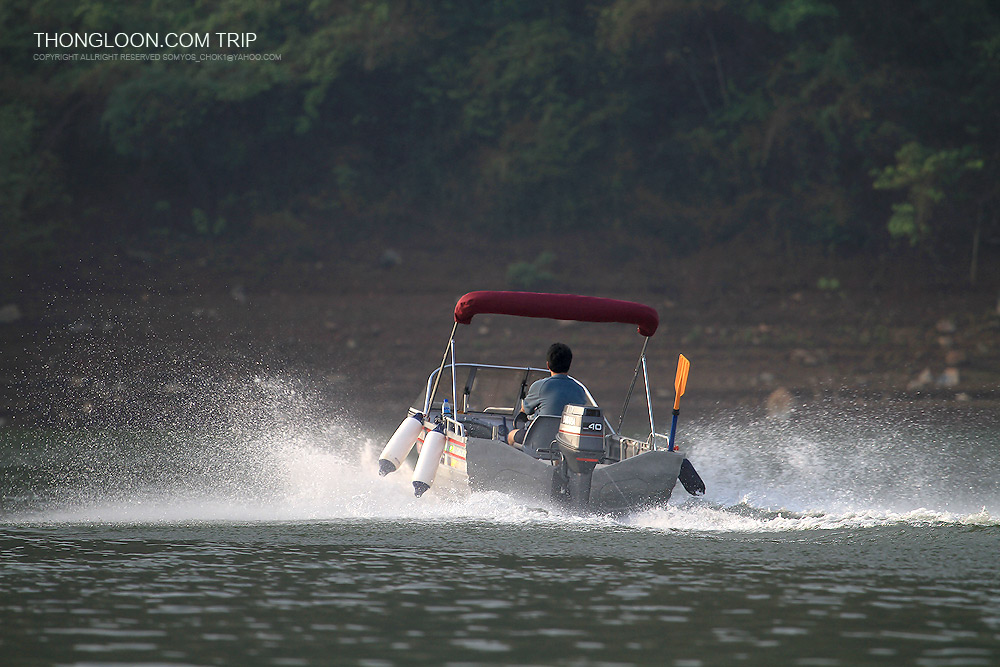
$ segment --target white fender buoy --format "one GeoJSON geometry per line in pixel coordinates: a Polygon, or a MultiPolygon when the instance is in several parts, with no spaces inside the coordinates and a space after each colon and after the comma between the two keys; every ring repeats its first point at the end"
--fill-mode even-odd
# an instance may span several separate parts
{"type": "Polygon", "coordinates": [[[430,488],[433,483],[445,446],[445,437],[442,424],[438,424],[436,428],[426,435],[414,470],[413,481],[415,496],[419,497],[430,488]]]}
{"type": "Polygon", "coordinates": [[[419,437],[423,424],[423,415],[418,413],[403,420],[383,449],[379,459],[379,475],[384,476],[396,470],[407,456],[419,437]]]}

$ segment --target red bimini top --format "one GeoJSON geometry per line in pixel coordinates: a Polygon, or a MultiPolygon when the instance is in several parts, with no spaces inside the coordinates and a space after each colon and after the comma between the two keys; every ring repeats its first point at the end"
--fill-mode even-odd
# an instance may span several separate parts
{"type": "Polygon", "coordinates": [[[593,322],[617,322],[637,325],[639,334],[649,337],[655,334],[659,321],[657,310],[639,303],[606,298],[574,295],[501,291],[473,291],[461,297],[455,307],[454,316],[457,323],[470,324],[476,314],[500,314],[527,317],[593,322]]]}

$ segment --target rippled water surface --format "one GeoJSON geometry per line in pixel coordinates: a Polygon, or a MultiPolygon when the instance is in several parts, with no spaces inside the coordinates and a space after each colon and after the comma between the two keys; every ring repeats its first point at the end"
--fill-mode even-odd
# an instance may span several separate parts
{"type": "Polygon", "coordinates": [[[455,496],[436,490],[416,500],[403,473],[379,480],[363,428],[283,426],[264,433],[61,433],[7,431],[3,437],[0,530],[0,654],[3,664],[479,664],[856,665],[861,664],[1000,665],[1000,457],[995,446],[1000,429],[988,419],[960,428],[871,420],[858,429],[836,420],[785,425],[703,425],[688,431],[692,459],[710,487],[706,498],[690,499],[680,489],[671,506],[622,517],[577,517],[498,494],[455,496]]]}

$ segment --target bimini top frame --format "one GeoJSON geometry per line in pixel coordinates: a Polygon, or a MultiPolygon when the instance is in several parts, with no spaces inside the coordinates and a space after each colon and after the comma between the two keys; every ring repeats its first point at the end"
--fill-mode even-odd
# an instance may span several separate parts
{"type": "Polygon", "coordinates": [[[589,322],[604,322],[634,324],[645,339],[619,421],[620,430],[640,368],[643,372],[650,420],[651,441],[655,433],[649,393],[648,377],[645,371],[645,352],[649,337],[655,334],[659,323],[658,313],[654,308],[638,303],[607,298],[575,295],[502,291],[475,291],[466,294],[460,298],[455,307],[454,316],[455,323],[445,349],[433,388],[426,395],[425,406],[429,408],[436,394],[440,378],[450,352],[452,368],[452,405],[457,404],[457,389],[455,385],[455,360],[454,339],[458,324],[469,325],[476,314],[499,314],[526,317],[589,322]]]}

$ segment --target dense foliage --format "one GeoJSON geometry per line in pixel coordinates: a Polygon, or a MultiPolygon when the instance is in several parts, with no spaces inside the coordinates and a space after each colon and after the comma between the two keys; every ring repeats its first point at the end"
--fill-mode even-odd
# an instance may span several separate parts
{"type": "Polygon", "coordinates": [[[203,235],[227,244],[250,236],[303,238],[343,233],[363,222],[369,230],[432,230],[444,224],[500,234],[604,228],[655,235],[695,248],[748,233],[788,244],[819,244],[827,248],[887,247],[895,238],[920,250],[950,243],[966,246],[997,230],[1000,207],[1000,5],[990,0],[573,0],[410,1],[402,0],[223,0],[211,2],[106,3],[94,0],[9,0],[0,6],[0,210],[4,247],[30,258],[75,241],[147,235],[203,235]],[[221,30],[257,33],[253,52],[281,54],[281,60],[223,62],[38,61],[34,53],[87,50],[37,48],[35,32],[212,32],[221,30]]]}

